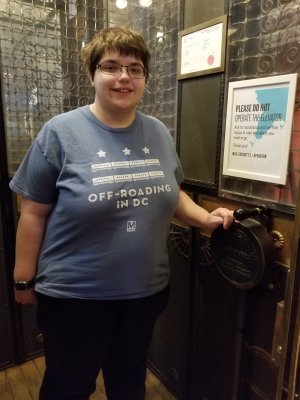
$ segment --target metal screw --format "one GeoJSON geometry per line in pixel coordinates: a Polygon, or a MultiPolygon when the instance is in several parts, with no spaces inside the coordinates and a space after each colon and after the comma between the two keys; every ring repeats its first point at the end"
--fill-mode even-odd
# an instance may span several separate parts
{"type": "Polygon", "coordinates": [[[278,346],[277,347],[277,352],[280,354],[281,353],[283,349],[281,345],[280,345],[278,346]]]}

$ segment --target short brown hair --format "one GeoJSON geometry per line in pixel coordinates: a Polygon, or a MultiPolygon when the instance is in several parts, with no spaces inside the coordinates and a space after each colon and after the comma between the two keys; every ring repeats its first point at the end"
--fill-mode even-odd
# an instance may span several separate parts
{"type": "Polygon", "coordinates": [[[142,62],[145,69],[146,82],[149,75],[149,70],[150,52],[145,41],[141,35],[130,28],[122,26],[114,27],[107,28],[97,33],[94,37],[82,50],[82,57],[85,65],[91,77],[94,77],[96,66],[106,52],[118,52],[122,55],[132,55],[142,62]]]}

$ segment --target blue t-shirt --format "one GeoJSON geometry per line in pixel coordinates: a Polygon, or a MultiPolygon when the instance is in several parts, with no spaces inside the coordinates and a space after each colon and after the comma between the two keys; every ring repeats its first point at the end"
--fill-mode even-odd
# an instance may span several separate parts
{"type": "Polygon", "coordinates": [[[182,169],[170,134],[166,127],[158,120],[138,112],[132,125],[127,128],[111,128],[105,125],[94,116],[88,105],[52,118],[47,122],[32,145],[10,184],[11,189],[22,196],[37,202],[55,204],[49,217],[39,257],[35,290],[52,297],[98,299],[120,299],[144,297],[160,291],[168,284],[169,272],[166,244],[170,222],[178,203],[179,186],[183,179],[182,169]]]}

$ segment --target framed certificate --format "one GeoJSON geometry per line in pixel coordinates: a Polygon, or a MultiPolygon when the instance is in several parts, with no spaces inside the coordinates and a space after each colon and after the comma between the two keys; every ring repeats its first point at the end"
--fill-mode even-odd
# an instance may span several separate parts
{"type": "Polygon", "coordinates": [[[229,83],[223,161],[223,175],[285,185],[286,182],[292,126],[297,80],[297,74],[290,74],[235,82],[229,83]]]}
{"type": "Polygon", "coordinates": [[[183,31],[179,32],[178,49],[178,79],[190,78],[203,75],[211,74],[224,71],[225,65],[225,51],[227,31],[227,14],[183,31]]]}

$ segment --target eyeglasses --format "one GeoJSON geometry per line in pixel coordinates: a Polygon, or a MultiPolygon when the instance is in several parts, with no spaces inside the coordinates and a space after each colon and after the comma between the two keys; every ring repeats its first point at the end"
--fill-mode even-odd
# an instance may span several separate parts
{"type": "Polygon", "coordinates": [[[119,64],[119,63],[108,62],[104,62],[96,65],[96,69],[98,69],[104,74],[112,75],[116,76],[120,74],[121,73],[123,68],[126,68],[128,75],[132,78],[142,79],[146,75],[146,71],[144,67],[140,65],[130,65],[128,66],[119,64]]]}

